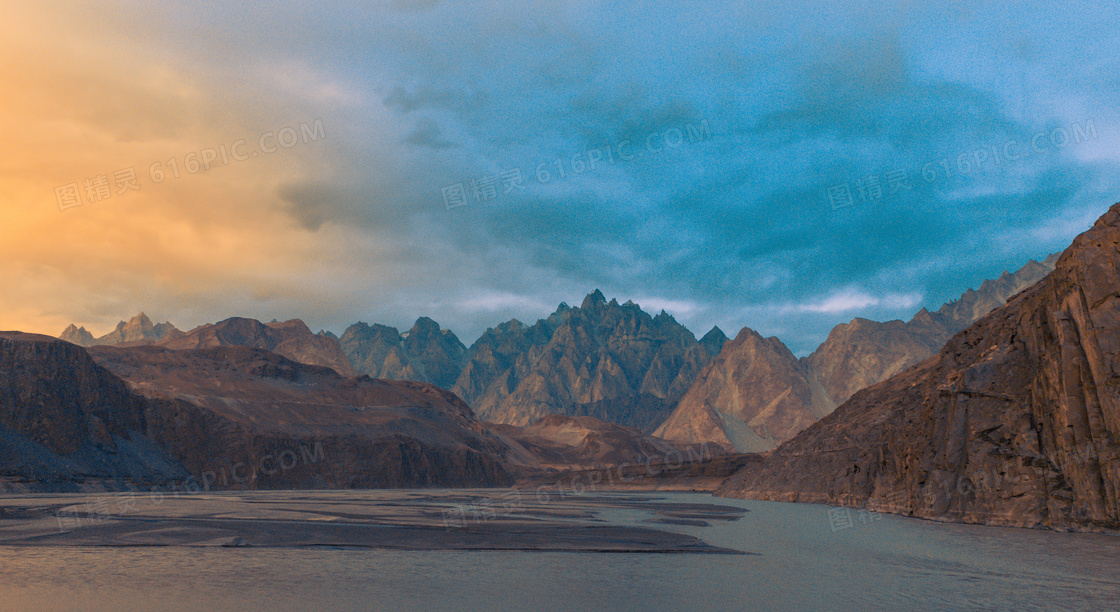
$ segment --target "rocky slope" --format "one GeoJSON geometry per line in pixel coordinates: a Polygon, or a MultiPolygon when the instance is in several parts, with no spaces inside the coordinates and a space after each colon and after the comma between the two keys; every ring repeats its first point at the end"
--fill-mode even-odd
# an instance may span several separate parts
{"type": "Polygon", "coordinates": [[[761,463],[743,469],[723,485],[720,494],[743,497],[838,504],[933,519],[1031,527],[1072,528],[1120,527],[1120,207],[1118,203],[1063,253],[1051,274],[955,336],[935,356],[886,381],[859,392],[831,414],[782,445],[761,463]]]}
{"type": "Polygon", "coordinates": [[[99,338],[95,338],[83,327],[78,327],[72,324],[67,327],[60,335],[60,339],[85,347],[100,345],[112,345],[137,342],[157,342],[167,339],[173,339],[182,335],[181,331],[168,322],[155,324],[142,312],[127,322],[121,321],[113,331],[99,338]]]}
{"type": "Polygon", "coordinates": [[[700,341],[665,312],[653,318],[634,303],[608,302],[597,289],[576,309],[563,304],[548,318],[528,327],[515,319],[487,331],[470,347],[469,358],[452,390],[470,404],[482,419],[498,423],[524,425],[550,413],[573,416],[593,415],[604,420],[651,431],[670,411],[697,373],[716,355],[726,338],[717,327],[700,341]]]}
{"type": "Polygon", "coordinates": [[[343,352],[338,340],[325,333],[315,334],[299,319],[264,324],[254,319],[235,317],[212,324],[203,325],[177,337],[165,339],[157,344],[170,349],[186,349],[242,346],[258,348],[277,353],[300,363],[329,367],[344,376],[355,376],[359,375],[343,352]]]}
{"type": "Polygon", "coordinates": [[[371,326],[361,322],[352,325],[343,333],[340,342],[343,351],[357,370],[372,377],[394,380],[411,380],[427,382],[446,389],[451,388],[459,376],[467,360],[467,349],[451,330],[440,329],[438,323],[427,317],[420,317],[410,330],[401,335],[396,328],[376,324],[371,326]]]}
{"type": "Polygon", "coordinates": [[[725,345],[722,353],[697,377],[672,414],[654,434],[681,443],[713,442],[741,452],[767,451],[795,435],[861,389],[881,381],[935,354],[952,335],[1005,301],[1008,297],[1038,282],[1054,265],[1056,254],[1041,262],[1032,261],[1014,274],[1004,273],[999,279],[985,281],[977,291],[969,290],[959,299],[944,305],[934,313],[923,308],[909,321],[876,322],[858,318],[849,323],[837,325],[813,354],[798,361],[777,338],[764,339],[752,330],[744,328],[735,341],[725,345]]]}
{"type": "Polygon", "coordinates": [[[50,337],[16,332],[0,332],[0,490],[43,490],[66,491],[123,488],[125,482],[145,484],[160,483],[187,476],[187,472],[146,434],[148,429],[147,404],[132,393],[122,381],[94,363],[84,349],[50,337]]]}

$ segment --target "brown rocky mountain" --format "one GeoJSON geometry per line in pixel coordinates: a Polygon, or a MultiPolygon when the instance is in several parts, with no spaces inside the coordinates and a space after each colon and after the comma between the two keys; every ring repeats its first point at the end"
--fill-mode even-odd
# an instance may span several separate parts
{"type": "Polygon", "coordinates": [[[860,318],[834,327],[825,341],[810,356],[798,359],[776,338],[765,339],[746,327],[734,341],[725,345],[722,353],[697,377],[672,414],[654,435],[682,443],[713,442],[744,453],[771,450],[838,406],[858,390],[881,381],[935,354],[953,334],[1007,300],[1010,296],[1038,282],[1055,265],[1056,253],[1041,262],[1032,261],[1012,275],[1006,272],[998,279],[985,281],[977,291],[969,289],[960,299],[943,305],[936,313],[922,309],[909,321],[876,322],[860,318]]]}
{"type": "Polygon", "coordinates": [[[95,362],[126,381],[136,394],[152,404],[147,413],[150,436],[193,474],[215,486],[225,488],[371,488],[429,486],[497,486],[512,482],[501,461],[510,449],[483,427],[466,404],[450,393],[425,383],[374,380],[364,376],[344,378],[331,368],[309,365],[257,348],[242,346],[171,350],[160,346],[88,348],[95,362]]]}
{"type": "Polygon", "coordinates": [[[254,319],[234,317],[212,324],[203,325],[177,337],[165,339],[157,344],[172,349],[188,349],[243,346],[259,348],[279,354],[301,363],[329,367],[344,376],[356,376],[360,374],[351,365],[349,360],[343,352],[337,339],[325,333],[315,334],[299,318],[281,322],[262,323],[254,319]]]}
{"type": "Polygon", "coordinates": [[[653,318],[634,303],[608,302],[597,289],[576,309],[562,303],[554,314],[530,327],[514,319],[487,331],[470,347],[469,358],[452,390],[472,406],[482,419],[503,424],[526,425],[545,415],[591,416],[650,432],[666,417],[696,375],[715,355],[726,339],[717,327],[700,341],[664,311],[653,318]]]}
{"type": "Polygon", "coordinates": [[[343,351],[357,370],[373,377],[394,380],[412,380],[428,382],[445,389],[451,388],[459,376],[467,360],[467,349],[451,330],[440,329],[438,323],[427,317],[420,317],[410,330],[401,335],[396,328],[376,324],[371,326],[361,322],[352,325],[343,333],[340,342],[343,351]]]}
{"type": "MultiPolygon", "coordinates": [[[[424,383],[343,377],[330,368],[302,364],[266,350],[239,345],[174,349],[149,343],[83,348],[50,337],[0,332],[0,491],[139,489],[174,487],[178,490],[315,487],[497,486],[512,483],[512,473],[528,477],[548,469],[586,468],[621,463],[636,465],[711,456],[712,449],[692,449],[653,438],[635,429],[586,417],[550,416],[527,428],[481,423],[466,404],[449,392],[424,383]]],[[[208,330],[227,343],[248,343],[256,337],[252,323],[243,322],[208,330]]]]}
{"type": "Polygon", "coordinates": [[[59,336],[59,339],[84,347],[93,346],[96,340],[90,332],[83,327],[79,327],[71,323],[59,336]]]}
{"type": "Polygon", "coordinates": [[[182,332],[170,323],[153,324],[145,314],[142,312],[127,322],[122,321],[118,323],[114,331],[96,339],[83,327],[77,327],[71,323],[60,335],[60,339],[85,347],[100,345],[112,345],[145,341],[156,342],[181,336],[182,332]]]}
{"type": "Polygon", "coordinates": [[[809,367],[795,357],[781,341],[774,337],[766,338],[745,327],[698,376],[678,405],[677,409],[654,435],[684,443],[714,442],[726,448],[747,452],[764,451],[791,437],[831,411],[835,406],[809,367]]]}
{"type": "Polygon", "coordinates": [[[724,483],[722,495],[854,506],[932,519],[1032,527],[1071,528],[1120,527],[1120,237],[1120,203],[1107,212],[1060,256],[1052,273],[955,336],[934,356],[886,381],[859,392],[832,413],[724,483]]]}
{"type": "Polygon", "coordinates": [[[70,343],[45,336],[15,332],[0,332],[0,491],[52,490],[61,491],[120,489],[127,483],[139,486],[161,483],[188,476],[188,472],[149,436],[148,405],[131,391],[125,383],[94,363],[85,350],[70,343]]]}

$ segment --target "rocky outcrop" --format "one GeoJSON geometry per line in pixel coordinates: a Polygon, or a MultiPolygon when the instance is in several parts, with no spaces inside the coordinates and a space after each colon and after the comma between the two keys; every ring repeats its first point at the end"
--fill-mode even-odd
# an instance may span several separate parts
{"type": "Polygon", "coordinates": [[[126,483],[157,483],[188,475],[184,469],[146,436],[148,425],[145,401],[131,393],[123,382],[93,362],[84,349],[51,337],[3,331],[0,335],[0,488],[15,490],[42,490],[71,491],[87,489],[121,488],[126,483]]]}
{"type": "Polygon", "coordinates": [[[548,414],[595,415],[603,420],[651,430],[685,392],[694,377],[716,355],[711,351],[726,339],[718,329],[711,331],[702,343],[664,311],[653,318],[632,302],[607,301],[597,289],[576,309],[563,304],[548,318],[529,327],[515,320],[486,331],[469,351],[470,358],[452,389],[472,406],[482,419],[498,423],[524,425],[548,414]]]}
{"type": "Polygon", "coordinates": [[[343,352],[338,340],[324,333],[315,334],[299,319],[265,324],[253,319],[234,317],[212,324],[203,325],[180,336],[158,342],[160,346],[176,350],[185,349],[225,347],[254,347],[277,353],[300,363],[329,367],[344,376],[355,376],[359,375],[343,352]]]}
{"type": "Polygon", "coordinates": [[[340,341],[342,349],[357,370],[373,377],[394,380],[412,380],[430,383],[445,389],[453,387],[467,360],[467,349],[451,330],[440,329],[438,323],[427,317],[420,317],[410,330],[401,335],[396,328],[376,324],[371,326],[361,322],[351,326],[343,333],[340,341]]]}
{"type": "Polygon", "coordinates": [[[741,452],[766,452],[796,434],[860,390],[881,381],[935,354],[952,335],[1044,276],[1054,265],[1056,254],[1041,262],[1032,261],[1012,275],[1006,272],[998,279],[985,281],[977,292],[970,289],[959,299],[944,305],[934,313],[923,308],[909,321],[876,322],[858,318],[849,323],[837,325],[814,353],[798,361],[777,338],[762,339],[757,333],[745,327],[735,342],[727,344],[717,359],[698,376],[673,413],[655,434],[681,443],[713,442],[741,452]]]}
{"type": "Polygon", "coordinates": [[[96,339],[84,327],[68,326],[58,338],[84,347],[104,345],[114,345],[126,343],[152,343],[174,338],[184,335],[173,325],[167,322],[155,324],[142,312],[127,322],[121,320],[112,332],[96,339]]]}
{"type": "Polygon", "coordinates": [[[859,392],[832,413],[771,453],[762,463],[744,469],[722,485],[721,495],[836,504],[933,519],[1030,527],[1073,528],[1120,528],[1120,292],[1120,205],[1114,206],[1060,256],[1052,273],[954,337],[935,356],[886,381],[859,392]]]}

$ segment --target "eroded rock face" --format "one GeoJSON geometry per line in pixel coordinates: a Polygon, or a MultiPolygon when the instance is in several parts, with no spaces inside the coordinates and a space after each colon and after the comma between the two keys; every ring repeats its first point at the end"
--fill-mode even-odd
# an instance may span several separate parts
{"type": "Polygon", "coordinates": [[[681,443],[713,442],[741,452],[769,451],[810,425],[859,390],[883,380],[935,354],[951,336],[1010,297],[1041,279],[1054,265],[1056,254],[1041,262],[1030,262],[1014,274],[1004,273],[997,281],[985,281],[978,291],[968,290],[959,300],[946,304],[932,313],[923,308],[909,321],[876,322],[860,318],[836,326],[815,352],[798,361],[777,338],[765,339],[746,327],[735,341],[724,346],[723,352],[696,379],[669,419],[655,434],[681,443]]]}
{"type": "Polygon", "coordinates": [[[859,392],[831,414],[779,447],[762,463],[744,469],[722,485],[720,494],[751,498],[830,503],[934,519],[1031,527],[1071,528],[1120,527],[1120,235],[1120,208],[1117,204],[1060,256],[1052,273],[954,337],[934,357],[879,384],[859,392]]]}
{"type": "Polygon", "coordinates": [[[376,324],[372,326],[360,322],[349,327],[344,333],[340,341],[343,350],[357,370],[373,377],[394,380],[412,380],[431,383],[446,389],[451,388],[459,376],[467,360],[467,349],[450,330],[440,329],[438,323],[427,317],[420,317],[408,332],[401,334],[395,328],[376,324]]]}
{"type": "Polygon", "coordinates": [[[485,421],[522,426],[548,414],[593,415],[601,419],[651,431],[683,394],[697,373],[714,357],[713,348],[722,346],[723,334],[716,328],[701,342],[665,312],[653,318],[634,303],[608,302],[597,289],[576,309],[563,304],[548,318],[530,327],[514,320],[489,330],[470,348],[470,358],[453,388],[485,421]]]}
{"type": "Polygon", "coordinates": [[[277,353],[300,363],[327,367],[344,376],[355,376],[359,375],[343,352],[338,340],[324,333],[315,334],[299,319],[265,324],[253,319],[234,317],[212,324],[203,325],[177,337],[170,337],[157,344],[172,349],[187,349],[242,346],[258,348],[277,353]]]}

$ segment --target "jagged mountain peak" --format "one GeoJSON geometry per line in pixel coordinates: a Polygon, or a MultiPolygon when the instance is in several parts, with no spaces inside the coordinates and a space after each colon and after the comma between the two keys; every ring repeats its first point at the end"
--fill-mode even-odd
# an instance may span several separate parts
{"type": "Polygon", "coordinates": [[[422,316],[417,318],[413,326],[410,330],[410,333],[437,333],[440,329],[440,325],[428,316],[422,316]]]}
{"type": "Polygon", "coordinates": [[[709,352],[713,356],[718,355],[728,340],[726,334],[717,326],[713,326],[699,341],[709,352]]]}
{"type": "Polygon", "coordinates": [[[546,319],[539,320],[533,327],[489,330],[470,348],[470,359],[452,390],[465,399],[485,419],[508,424],[525,424],[547,414],[590,415],[650,431],[664,419],[697,372],[713,358],[725,338],[713,337],[702,347],[692,333],[663,311],[654,318],[631,300],[621,304],[616,297],[609,300],[597,288],[588,294],[579,308],[560,308],[546,319]]]}
{"type": "Polygon", "coordinates": [[[59,336],[60,339],[84,347],[92,346],[96,340],[91,333],[87,331],[85,327],[78,327],[71,323],[59,336]]]}
{"type": "Polygon", "coordinates": [[[162,323],[154,325],[145,312],[141,312],[127,321],[119,321],[111,332],[96,339],[83,327],[78,327],[72,324],[58,337],[65,340],[81,346],[114,345],[135,342],[157,342],[169,337],[176,337],[182,333],[170,323],[162,323]]]}
{"type": "Polygon", "coordinates": [[[585,310],[593,308],[597,305],[604,304],[606,303],[606,299],[603,293],[599,289],[595,289],[585,297],[580,307],[580,308],[585,310]]]}
{"type": "MultiPolygon", "coordinates": [[[[409,331],[400,333],[394,328],[381,325],[356,324],[349,327],[340,338],[341,347],[355,369],[375,378],[395,380],[412,380],[430,383],[445,389],[450,387],[458,377],[466,360],[466,348],[454,333],[440,327],[439,323],[427,316],[420,316],[409,331]]],[[[500,333],[488,328],[484,336],[500,333]]]]}

